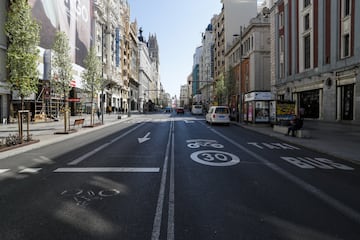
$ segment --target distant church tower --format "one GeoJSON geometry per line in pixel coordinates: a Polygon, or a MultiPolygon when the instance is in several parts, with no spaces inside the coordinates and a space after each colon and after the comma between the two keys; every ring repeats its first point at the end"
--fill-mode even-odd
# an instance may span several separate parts
{"type": "Polygon", "coordinates": [[[157,40],[156,35],[149,35],[148,43],[149,55],[151,60],[156,63],[157,69],[158,71],[159,65],[159,49],[157,40]]]}

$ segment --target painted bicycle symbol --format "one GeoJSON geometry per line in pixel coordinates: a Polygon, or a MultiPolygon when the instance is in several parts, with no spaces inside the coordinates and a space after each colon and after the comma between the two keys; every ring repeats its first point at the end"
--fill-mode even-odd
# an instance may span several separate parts
{"type": "Polygon", "coordinates": [[[76,203],[76,205],[81,206],[86,206],[92,201],[97,200],[101,200],[105,198],[115,196],[121,193],[119,192],[121,191],[114,189],[106,189],[98,191],[89,190],[77,189],[73,189],[71,190],[64,190],[61,194],[61,196],[68,198],[72,198],[76,203]]]}
{"type": "Polygon", "coordinates": [[[241,161],[240,160],[236,155],[226,152],[214,150],[205,150],[201,151],[198,151],[191,154],[191,159],[201,164],[212,166],[217,166],[221,167],[226,166],[231,166],[239,163],[241,161]]]}
{"type": "Polygon", "coordinates": [[[220,148],[224,148],[224,146],[216,141],[217,140],[200,139],[191,139],[193,140],[189,140],[185,141],[189,144],[186,145],[190,148],[194,149],[202,147],[207,147],[220,148]]]}

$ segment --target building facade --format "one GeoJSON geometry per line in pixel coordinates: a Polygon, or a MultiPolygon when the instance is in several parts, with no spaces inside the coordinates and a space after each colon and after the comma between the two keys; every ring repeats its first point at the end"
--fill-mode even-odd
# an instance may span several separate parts
{"type": "MultiPolygon", "coordinates": [[[[38,93],[26,98],[26,109],[30,109],[33,116],[41,115],[45,118],[61,116],[61,107],[63,99],[55,94],[50,84],[51,76],[51,50],[57,30],[65,32],[69,40],[73,79],[71,83],[70,100],[71,113],[75,115],[85,112],[89,113],[91,102],[95,103],[94,107],[108,112],[134,110],[139,110],[142,102],[151,97],[157,101],[165,95],[160,82],[159,66],[160,66],[157,40],[151,41],[153,47],[150,53],[144,49],[150,47],[146,42],[143,47],[139,42],[137,34],[137,22],[130,23],[130,7],[127,0],[97,0],[61,1],[29,0],[29,4],[32,10],[32,14],[41,26],[39,47],[40,51],[38,68],[40,84],[38,93]],[[94,99],[90,99],[82,90],[82,73],[85,69],[84,60],[93,45],[102,64],[102,89],[96,94],[94,99]],[[149,68],[145,67],[147,71],[142,71],[141,78],[145,75],[151,79],[146,83],[140,84],[140,56],[149,60],[149,68]],[[145,87],[149,89],[161,89],[153,92],[154,96],[149,96],[150,91],[145,91],[145,87]],[[147,55],[151,54],[152,62],[150,56],[144,57],[143,52],[147,55]]],[[[16,113],[19,98],[11,93],[7,85],[6,53],[7,45],[7,40],[4,33],[4,29],[9,1],[1,1],[0,6],[0,65],[0,119],[6,121],[12,120],[16,121],[16,115],[10,112],[16,113]]]]}
{"type": "Polygon", "coordinates": [[[6,61],[7,39],[4,33],[5,32],[4,27],[5,21],[6,23],[6,18],[8,6],[8,1],[1,1],[0,4],[0,119],[0,123],[7,122],[9,115],[10,92],[7,86],[7,76],[6,61]]]}
{"type": "Polygon", "coordinates": [[[97,101],[100,105],[104,104],[103,108],[108,112],[125,110],[129,109],[129,98],[130,90],[129,86],[130,82],[129,78],[130,72],[130,43],[129,38],[130,34],[129,11],[129,7],[127,1],[101,0],[96,0],[94,3],[94,20],[95,46],[97,46],[98,55],[101,57],[103,68],[103,81],[104,81],[102,93],[98,95],[97,101]],[[104,103],[100,102],[103,98],[104,103]]]}
{"type": "Polygon", "coordinates": [[[214,41],[213,28],[211,24],[209,24],[202,35],[202,45],[203,49],[199,64],[199,88],[201,95],[201,102],[207,110],[212,101],[213,90],[214,70],[213,72],[214,66],[214,41]]]}
{"type": "Polygon", "coordinates": [[[307,118],[331,121],[337,121],[360,122],[360,80],[359,76],[360,50],[360,13],[360,2],[353,0],[343,0],[337,1],[323,0],[313,1],[309,0],[289,1],[276,1],[271,10],[272,34],[272,88],[278,100],[291,100],[296,102],[296,112],[307,118]]]}
{"type": "Polygon", "coordinates": [[[270,67],[270,30],[269,11],[266,9],[249,21],[247,26],[241,29],[240,34],[233,39],[233,44],[226,53],[226,67],[227,71],[226,78],[229,85],[228,93],[230,98],[228,104],[235,112],[233,118],[245,120],[251,122],[269,122],[269,101],[272,100],[271,88],[270,67]],[[249,96],[259,96],[255,98],[249,96]],[[264,96],[269,97],[264,99],[264,96]]]}
{"type": "Polygon", "coordinates": [[[220,0],[223,5],[221,12],[212,19],[212,23],[214,30],[214,39],[215,43],[214,48],[214,81],[218,80],[221,75],[225,75],[226,68],[225,67],[226,63],[225,54],[233,44],[234,35],[240,35],[240,27],[246,25],[252,17],[256,16],[257,10],[257,1],[248,1],[226,0],[220,0]]]}

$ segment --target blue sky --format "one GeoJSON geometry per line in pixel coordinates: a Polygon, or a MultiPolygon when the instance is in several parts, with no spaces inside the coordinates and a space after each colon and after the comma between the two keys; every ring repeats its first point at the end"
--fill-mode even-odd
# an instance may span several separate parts
{"type": "Polygon", "coordinates": [[[180,86],[186,84],[187,78],[192,71],[193,57],[196,48],[201,45],[201,35],[205,30],[214,14],[220,13],[222,5],[220,0],[180,0],[176,1],[172,0],[128,0],[130,7],[131,21],[137,19],[138,27],[142,27],[144,36],[147,41],[149,33],[157,36],[160,56],[160,73],[161,81],[166,92],[170,94],[172,97],[176,95],[179,99],[180,90],[180,86]]]}

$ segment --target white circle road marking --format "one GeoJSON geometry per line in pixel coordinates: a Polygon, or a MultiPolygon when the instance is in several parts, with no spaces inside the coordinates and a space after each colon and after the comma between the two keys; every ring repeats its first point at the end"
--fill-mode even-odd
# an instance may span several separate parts
{"type": "Polygon", "coordinates": [[[190,155],[191,159],[201,164],[212,166],[220,166],[218,167],[237,165],[240,161],[240,160],[236,155],[226,152],[214,150],[202,150],[204,151],[199,151],[195,152],[190,155]]]}

